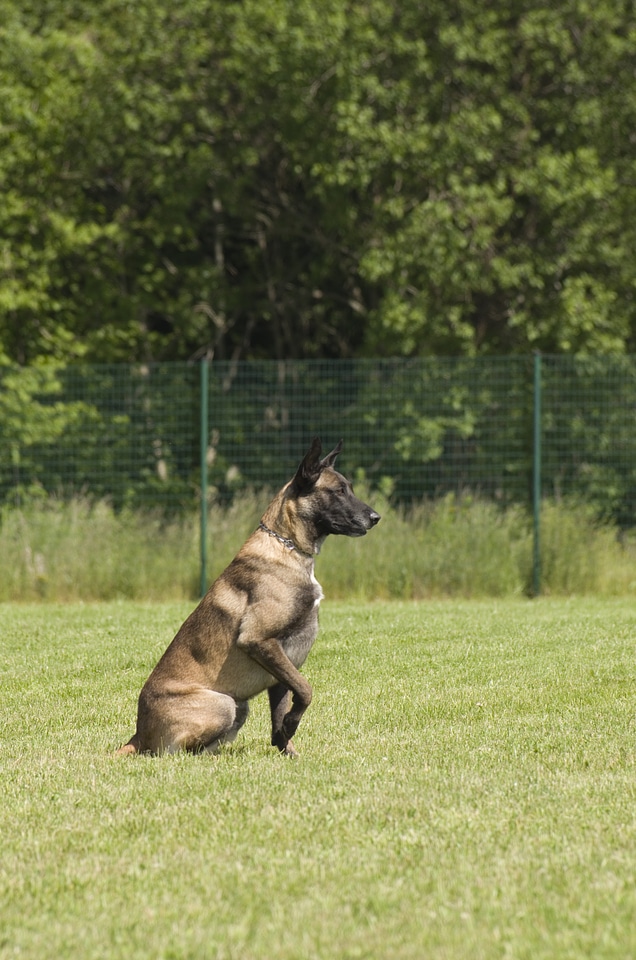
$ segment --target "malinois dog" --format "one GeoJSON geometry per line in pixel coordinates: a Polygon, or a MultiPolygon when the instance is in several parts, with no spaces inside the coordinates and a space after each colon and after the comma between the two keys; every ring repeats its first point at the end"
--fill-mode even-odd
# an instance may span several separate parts
{"type": "Polygon", "coordinates": [[[321,460],[321,441],[316,437],[292,480],[285,485],[266,510],[258,527],[181,627],[142,688],[139,698],[136,733],[118,754],[174,752],[180,750],[215,752],[221,744],[232,742],[248,716],[248,700],[268,689],[272,724],[271,744],[288,757],[297,755],[291,740],[312,698],[312,688],[299,671],[318,633],[318,607],[323,594],[314,574],[314,560],[328,534],[361,537],[380,520],[379,514],[355,496],[350,482],[333,467],[343,442],[321,460]]]}

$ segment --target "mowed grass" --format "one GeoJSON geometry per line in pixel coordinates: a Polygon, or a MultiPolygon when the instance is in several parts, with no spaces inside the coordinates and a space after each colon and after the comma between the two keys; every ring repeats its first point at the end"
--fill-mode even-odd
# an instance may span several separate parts
{"type": "Polygon", "coordinates": [[[189,603],[1,606],[0,957],[58,958],[195,958],[304,960],[342,958],[516,958],[624,958],[636,956],[636,609],[627,600],[515,600],[355,603],[324,601],[321,633],[304,670],[314,688],[314,700],[294,740],[302,758],[287,761],[268,746],[267,698],[259,698],[237,742],[216,757],[114,758],[111,752],[132,734],[138,688],[190,608],[189,603]]]}

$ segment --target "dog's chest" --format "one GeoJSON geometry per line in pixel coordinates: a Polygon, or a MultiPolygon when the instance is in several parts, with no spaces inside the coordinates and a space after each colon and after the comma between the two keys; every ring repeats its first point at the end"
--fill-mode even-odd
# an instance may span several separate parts
{"type": "Polygon", "coordinates": [[[325,597],[312,569],[309,587],[302,604],[302,611],[287,634],[282,640],[282,646],[288,656],[295,666],[300,667],[304,662],[316,638],[318,631],[318,612],[320,601],[325,597]]]}
{"type": "Polygon", "coordinates": [[[312,566],[311,577],[310,581],[314,590],[314,599],[313,604],[315,609],[317,610],[324,595],[320,584],[316,578],[315,573],[312,566]]]}

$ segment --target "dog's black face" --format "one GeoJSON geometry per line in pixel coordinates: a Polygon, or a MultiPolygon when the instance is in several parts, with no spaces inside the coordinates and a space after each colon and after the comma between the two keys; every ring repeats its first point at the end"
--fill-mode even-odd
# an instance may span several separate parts
{"type": "Polygon", "coordinates": [[[363,536],[382,518],[368,505],[355,496],[351,483],[341,474],[332,468],[328,468],[322,472],[314,492],[315,524],[320,536],[331,534],[359,537],[363,536]]]}
{"type": "Polygon", "coordinates": [[[319,440],[314,440],[311,448],[301,464],[291,486],[292,493],[296,496],[299,512],[305,521],[313,526],[317,537],[321,539],[331,534],[359,537],[363,536],[382,518],[371,507],[355,496],[351,482],[334,469],[333,464],[342,447],[342,440],[326,458],[320,459],[321,444],[319,440]]]}

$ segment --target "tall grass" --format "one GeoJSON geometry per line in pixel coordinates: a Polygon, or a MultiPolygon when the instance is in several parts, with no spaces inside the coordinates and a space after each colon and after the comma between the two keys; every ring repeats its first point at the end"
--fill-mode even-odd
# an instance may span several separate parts
{"type": "MultiPolygon", "coordinates": [[[[362,540],[352,541],[330,537],[324,548],[318,577],[329,595],[409,599],[453,596],[474,597],[529,595],[533,584],[533,548],[532,525],[529,513],[516,505],[503,509],[488,501],[450,496],[402,511],[373,501],[383,517],[378,529],[362,540]]],[[[628,537],[620,538],[614,526],[598,522],[590,508],[583,504],[545,502],[541,518],[541,592],[550,595],[582,595],[587,593],[607,596],[626,595],[636,593],[636,542],[628,537]]]]}
{"type": "Polygon", "coordinates": [[[484,501],[457,501],[453,496],[435,502],[422,504],[407,510],[394,509],[385,503],[378,507],[383,519],[377,530],[363,540],[347,541],[332,539],[326,542],[319,578],[330,595],[409,599],[437,596],[494,596],[523,594],[530,580],[532,549],[530,527],[526,516],[518,507],[503,511],[484,501]]]}
{"type": "MultiPolygon", "coordinates": [[[[200,573],[199,520],[195,515],[167,520],[159,514],[128,511],[117,513],[105,500],[94,503],[80,497],[68,502],[52,500],[33,504],[21,510],[4,510],[0,525],[0,600],[30,600],[40,598],[49,600],[182,599],[195,597],[199,589],[200,573]]],[[[228,507],[213,506],[210,511],[210,564],[216,574],[229,563],[242,541],[255,526],[262,511],[260,500],[250,494],[228,507]]]]}
{"type": "MultiPolygon", "coordinates": [[[[194,515],[168,520],[158,514],[114,511],[109,504],[78,498],[69,502],[51,500],[19,509],[7,509],[0,515],[0,600],[28,600],[195,599],[199,586],[199,519],[194,515]]],[[[367,497],[383,516],[380,525],[362,540],[329,537],[317,562],[317,575],[328,597],[415,599],[450,596],[477,597],[526,595],[532,583],[532,530],[528,513],[518,507],[501,508],[480,499],[448,497],[406,509],[395,508],[375,494],[367,497]]],[[[619,539],[613,527],[599,524],[585,505],[545,503],[542,514],[541,535],[542,586],[545,593],[556,595],[584,594],[621,595],[636,593],[636,544],[628,539],[619,539]]],[[[209,512],[208,580],[218,576],[256,525],[268,501],[268,493],[246,493],[230,506],[212,505],[209,512]]]]}

